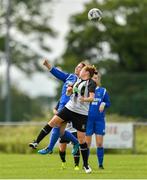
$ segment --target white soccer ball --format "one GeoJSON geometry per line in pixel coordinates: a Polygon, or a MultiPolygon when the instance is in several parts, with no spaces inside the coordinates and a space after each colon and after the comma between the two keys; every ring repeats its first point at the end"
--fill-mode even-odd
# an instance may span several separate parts
{"type": "Polygon", "coordinates": [[[102,18],[102,14],[101,10],[97,8],[92,8],[94,9],[90,9],[88,13],[88,19],[92,21],[96,21],[95,22],[100,20],[102,18]]]}

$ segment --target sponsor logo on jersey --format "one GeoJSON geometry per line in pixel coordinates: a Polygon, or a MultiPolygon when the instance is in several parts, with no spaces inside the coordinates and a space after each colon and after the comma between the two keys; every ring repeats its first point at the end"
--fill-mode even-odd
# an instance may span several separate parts
{"type": "Polygon", "coordinates": [[[92,105],[97,105],[100,101],[101,103],[101,98],[94,98],[94,102],[93,100],[92,105]]]}
{"type": "Polygon", "coordinates": [[[85,124],[83,124],[82,127],[83,131],[85,128],[85,124]]]}

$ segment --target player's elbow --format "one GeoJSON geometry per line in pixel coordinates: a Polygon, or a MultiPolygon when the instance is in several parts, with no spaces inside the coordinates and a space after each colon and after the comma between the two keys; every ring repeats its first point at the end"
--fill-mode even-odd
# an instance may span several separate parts
{"type": "Polygon", "coordinates": [[[110,102],[107,102],[105,107],[108,108],[112,105],[111,104],[110,102]]]}

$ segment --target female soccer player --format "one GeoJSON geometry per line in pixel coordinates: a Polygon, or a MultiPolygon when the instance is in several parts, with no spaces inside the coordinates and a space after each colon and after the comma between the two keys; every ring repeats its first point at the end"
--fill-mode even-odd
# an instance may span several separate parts
{"type": "Polygon", "coordinates": [[[62,110],[50,120],[46,126],[42,129],[37,138],[34,142],[29,144],[33,148],[37,146],[42,139],[51,131],[53,127],[57,126],[64,129],[65,128],[63,124],[63,122],[68,122],[72,121],[73,125],[73,127],[77,129],[78,140],[79,140],[83,162],[83,166],[86,173],[90,173],[91,169],[88,164],[88,149],[87,145],[85,141],[85,135],[87,120],[88,115],[89,103],[93,101],[94,99],[94,94],[96,86],[95,82],[91,79],[93,76],[96,69],[93,66],[87,65],[81,70],[80,75],[73,87],[71,87],[71,86],[67,88],[67,93],[69,96],[72,92],[73,93],[70,100],[68,102],[62,110]]]}
{"type": "Polygon", "coordinates": [[[90,147],[92,135],[95,134],[96,139],[97,151],[97,157],[100,169],[104,169],[103,164],[104,151],[103,144],[103,137],[105,133],[105,111],[110,105],[110,99],[106,89],[100,86],[101,83],[100,82],[101,78],[100,73],[95,73],[92,79],[96,82],[97,86],[95,91],[95,95],[94,100],[90,105],[89,109],[89,113],[88,117],[86,133],[86,141],[88,145],[88,147],[90,147]]]}

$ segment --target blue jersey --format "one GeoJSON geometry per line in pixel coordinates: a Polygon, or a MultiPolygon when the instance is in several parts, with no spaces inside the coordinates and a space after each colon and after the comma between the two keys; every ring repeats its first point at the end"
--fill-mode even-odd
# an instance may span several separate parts
{"type": "Polygon", "coordinates": [[[102,112],[99,111],[99,107],[102,102],[106,103],[105,104],[105,109],[109,107],[110,105],[110,99],[108,94],[105,88],[101,87],[97,87],[95,91],[95,95],[94,100],[90,105],[89,110],[89,116],[93,116],[97,117],[98,121],[100,120],[104,120],[105,114],[105,110],[102,112]]]}
{"type": "Polygon", "coordinates": [[[66,95],[66,90],[69,84],[72,85],[70,84],[74,84],[75,80],[76,82],[77,76],[74,74],[66,73],[62,71],[61,71],[57,68],[53,67],[50,72],[58,79],[64,82],[63,87],[62,85],[62,90],[60,99],[58,109],[59,112],[65,105],[69,100],[70,98],[71,97],[66,95]]]}
{"type": "Polygon", "coordinates": [[[105,88],[101,87],[97,87],[95,91],[95,95],[94,100],[90,105],[89,110],[87,124],[86,130],[86,134],[87,136],[91,136],[94,133],[98,135],[104,135],[105,133],[105,109],[110,106],[110,99],[108,94],[105,88]],[[105,108],[103,112],[100,112],[99,109],[100,105],[103,101],[105,104],[105,108]]]}

